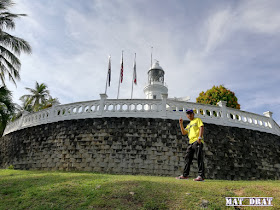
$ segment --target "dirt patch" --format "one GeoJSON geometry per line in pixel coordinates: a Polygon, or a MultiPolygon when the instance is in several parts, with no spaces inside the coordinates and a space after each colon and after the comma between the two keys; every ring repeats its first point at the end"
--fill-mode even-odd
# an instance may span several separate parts
{"type": "Polygon", "coordinates": [[[240,196],[244,195],[245,190],[243,189],[245,188],[241,188],[241,189],[234,190],[234,192],[236,195],[240,197],[240,196]]]}

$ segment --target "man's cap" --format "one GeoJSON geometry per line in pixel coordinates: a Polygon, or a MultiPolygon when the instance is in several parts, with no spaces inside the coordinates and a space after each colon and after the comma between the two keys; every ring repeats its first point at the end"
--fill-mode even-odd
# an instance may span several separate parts
{"type": "Polygon", "coordinates": [[[185,111],[187,112],[185,113],[189,114],[194,113],[192,109],[189,109],[185,111]]]}

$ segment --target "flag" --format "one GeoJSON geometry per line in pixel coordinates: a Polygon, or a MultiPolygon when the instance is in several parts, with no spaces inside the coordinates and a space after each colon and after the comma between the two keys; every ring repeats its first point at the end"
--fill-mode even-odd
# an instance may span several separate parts
{"type": "Polygon", "coordinates": [[[133,68],[134,72],[133,73],[133,81],[136,86],[137,84],[137,80],[136,67],[136,52],[135,54],[135,58],[133,68]]]}
{"type": "Polygon", "coordinates": [[[108,69],[108,84],[110,88],[111,76],[111,56],[109,56],[109,60],[108,69]]]}
{"type": "Polygon", "coordinates": [[[122,55],[121,66],[120,77],[120,81],[122,84],[123,78],[123,53],[122,55]]]}
{"type": "Polygon", "coordinates": [[[107,78],[106,79],[105,94],[107,93],[107,87],[109,86],[110,88],[111,76],[111,56],[109,56],[108,69],[107,78]]]}
{"type": "Polygon", "coordinates": [[[122,83],[123,79],[123,51],[122,51],[121,66],[120,75],[118,89],[117,100],[119,97],[120,83],[122,83]]]}
{"type": "Polygon", "coordinates": [[[131,96],[131,100],[133,96],[133,82],[136,86],[137,85],[137,81],[136,68],[136,54],[135,52],[135,57],[133,67],[133,74],[132,83],[131,96]]]}

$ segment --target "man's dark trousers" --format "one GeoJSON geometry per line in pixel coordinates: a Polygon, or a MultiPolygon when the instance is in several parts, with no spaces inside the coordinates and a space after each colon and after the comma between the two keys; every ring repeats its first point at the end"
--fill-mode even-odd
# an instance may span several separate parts
{"type": "Polygon", "coordinates": [[[203,143],[200,144],[199,145],[197,141],[192,144],[190,144],[187,148],[187,153],[185,157],[185,162],[186,162],[183,174],[184,178],[185,177],[189,176],[190,168],[191,165],[193,160],[193,159],[195,152],[197,156],[198,170],[198,175],[202,177],[203,178],[205,178],[204,173],[204,169],[203,152],[203,143]]]}

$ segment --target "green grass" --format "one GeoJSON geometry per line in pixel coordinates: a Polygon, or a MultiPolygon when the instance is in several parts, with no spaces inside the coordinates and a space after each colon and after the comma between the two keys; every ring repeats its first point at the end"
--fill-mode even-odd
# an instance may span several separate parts
{"type": "MultiPolygon", "coordinates": [[[[200,209],[202,200],[208,200],[208,209],[235,209],[232,207],[226,207],[225,197],[273,197],[272,207],[266,209],[280,209],[280,181],[233,181],[207,180],[204,182],[195,182],[191,180],[177,180],[172,177],[142,176],[126,175],[115,175],[81,172],[60,172],[5,170],[0,170],[0,209],[200,209]]],[[[264,209],[260,207],[251,208],[249,207],[241,209],[264,209]]]]}

